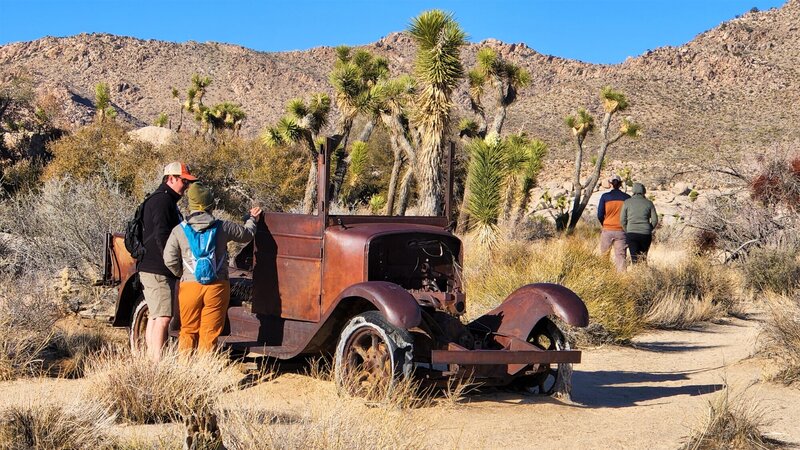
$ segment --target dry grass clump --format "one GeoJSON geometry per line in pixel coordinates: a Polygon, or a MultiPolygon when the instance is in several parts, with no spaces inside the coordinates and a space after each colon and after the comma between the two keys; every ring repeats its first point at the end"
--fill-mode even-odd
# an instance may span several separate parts
{"type": "Polygon", "coordinates": [[[616,272],[610,260],[598,254],[595,250],[596,241],[583,236],[570,237],[533,243],[503,242],[490,252],[475,245],[467,247],[465,266],[465,283],[468,296],[469,317],[473,319],[498,305],[513,291],[527,284],[539,282],[547,282],[561,284],[569,288],[582,298],[589,310],[591,320],[602,327],[601,333],[614,341],[625,341],[634,336],[641,328],[641,321],[637,314],[634,300],[628,287],[626,278],[616,272]]]}
{"type": "Polygon", "coordinates": [[[110,346],[110,338],[105,330],[93,328],[64,330],[59,328],[55,330],[49,343],[42,351],[42,356],[46,362],[46,370],[50,375],[65,378],[80,378],[84,376],[87,363],[91,358],[110,346]]]}
{"type": "Polygon", "coordinates": [[[791,248],[782,248],[770,246],[752,249],[742,261],[741,266],[746,287],[750,288],[758,292],[769,291],[786,294],[793,292],[800,287],[800,262],[797,258],[797,249],[791,248]]]}
{"type": "Polygon", "coordinates": [[[277,449],[325,449],[338,450],[388,448],[420,449],[427,447],[424,437],[424,426],[411,418],[407,410],[388,407],[370,407],[357,399],[339,398],[336,402],[315,405],[302,417],[280,415],[273,412],[253,409],[227,409],[220,414],[220,427],[226,448],[232,450],[277,449]]]}
{"type": "Polygon", "coordinates": [[[97,405],[89,403],[65,407],[49,405],[12,406],[0,413],[0,449],[7,450],[39,449],[46,450],[99,449],[109,449],[116,448],[109,432],[115,418],[97,405]]]}
{"type": "Polygon", "coordinates": [[[173,346],[165,350],[161,361],[155,365],[143,354],[107,351],[93,358],[87,363],[86,370],[90,382],[87,392],[88,398],[115,413],[122,419],[139,424],[169,422],[199,411],[210,411],[221,394],[235,385],[241,376],[231,362],[227,355],[214,352],[209,353],[187,354],[180,352],[173,346]]]}
{"type": "Polygon", "coordinates": [[[631,277],[631,289],[636,298],[637,309],[647,324],[654,327],[679,329],[689,327],[724,315],[739,312],[738,294],[730,270],[714,264],[708,259],[697,256],[689,256],[673,265],[640,265],[632,269],[629,273],[631,277]]]}
{"type": "Polygon", "coordinates": [[[23,376],[39,373],[42,367],[42,352],[50,343],[54,337],[53,327],[61,315],[53,299],[47,295],[48,286],[42,279],[28,277],[15,279],[3,279],[0,283],[0,380],[8,380],[23,376]]]}
{"type": "Polygon", "coordinates": [[[708,411],[700,427],[694,431],[683,448],[692,450],[733,449],[768,449],[785,447],[785,443],[764,436],[761,430],[768,423],[764,418],[765,411],[754,399],[741,395],[733,395],[727,387],[708,403],[708,411]]]}
{"type": "Polygon", "coordinates": [[[778,362],[778,372],[772,375],[772,379],[788,385],[800,382],[800,299],[797,295],[791,297],[769,293],[766,297],[766,301],[769,311],[769,318],[766,322],[765,333],[767,341],[765,349],[770,356],[778,362]]]}

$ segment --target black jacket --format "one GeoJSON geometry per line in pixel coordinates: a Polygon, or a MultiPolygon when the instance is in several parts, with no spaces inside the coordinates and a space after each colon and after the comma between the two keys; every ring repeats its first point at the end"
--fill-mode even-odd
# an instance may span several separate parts
{"type": "Polygon", "coordinates": [[[146,251],[144,257],[139,261],[138,271],[159,274],[174,278],[174,274],[164,265],[163,254],[167,240],[173,228],[183,220],[177,204],[181,196],[163,182],[145,202],[143,212],[143,241],[146,251]]]}

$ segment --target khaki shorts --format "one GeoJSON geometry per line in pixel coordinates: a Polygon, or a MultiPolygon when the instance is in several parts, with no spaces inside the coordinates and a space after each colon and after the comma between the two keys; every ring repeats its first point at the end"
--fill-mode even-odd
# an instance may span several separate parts
{"type": "Polygon", "coordinates": [[[177,282],[177,279],[158,274],[143,272],[139,272],[139,277],[144,289],[144,294],[145,300],[148,306],[148,314],[149,318],[162,317],[172,317],[172,310],[173,298],[177,282]]]}

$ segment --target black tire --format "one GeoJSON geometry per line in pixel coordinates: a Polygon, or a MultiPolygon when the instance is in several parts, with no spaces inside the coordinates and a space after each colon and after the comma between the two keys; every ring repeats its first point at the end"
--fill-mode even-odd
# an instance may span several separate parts
{"type": "MultiPolygon", "coordinates": [[[[554,368],[551,364],[540,367],[540,371],[534,374],[520,377],[514,381],[514,385],[525,390],[530,393],[550,396],[555,395],[568,397],[571,385],[572,363],[557,363],[554,368]]],[[[570,345],[563,333],[554,322],[545,318],[539,321],[529,334],[526,341],[543,350],[570,350],[570,345]]]]}
{"type": "Polygon", "coordinates": [[[132,352],[141,351],[146,350],[146,345],[145,336],[149,315],[149,309],[143,295],[140,295],[135,304],[131,317],[129,332],[129,345],[132,352]]]}
{"type": "Polygon", "coordinates": [[[336,349],[334,363],[334,377],[338,390],[353,396],[372,398],[388,395],[398,379],[409,377],[413,370],[413,339],[409,331],[392,326],[378,311],[368,311],[352,318],[343,329],[336,349]]]}

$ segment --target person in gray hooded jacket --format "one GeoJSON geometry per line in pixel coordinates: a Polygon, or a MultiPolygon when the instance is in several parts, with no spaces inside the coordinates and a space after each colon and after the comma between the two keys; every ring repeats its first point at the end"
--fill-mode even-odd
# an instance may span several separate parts
{"type": "Polygon", "coordinates": [[[639,183],[634,183],[632,189],[633,196],[624,201],[620,215],[621,226],[625,232],[626,239],[633,263],[646,259],[652,240],[652,234],[658,223],[658,217],[656,209],[652,201],[645,197],[646,190],[643,184],[639,183]]]}
{"type": "Polygon", "coordinates": [[[164,250],[164,263],[169,270],[181,279],[178,292],[178,300],[181,323],[181,327],[178,345],[180,349],[208,351],[213,349],[225,323],[225,317],[230,299],[230,285],[229,281],[227,243],[231,241],[246,243],[254,238],[261,209],[256,207],[250,210],[250,215],[244,226],[228,221],[216,219],[212,214],[214,200],[210,191],[200,183],[193,183],[187,191],[190,214],[186,217],[185,222],[172,229],[164,250]],[[200,265],[191,248],[187,234],[209,231],[212,227],[216,227],[213,264],[215,276],[211,281],[196,278],[195,274],[200,265]]]}

